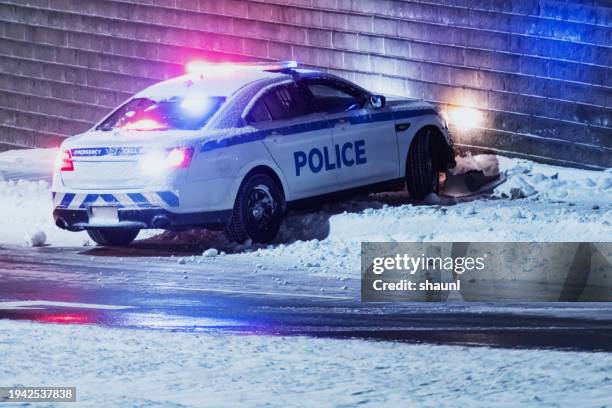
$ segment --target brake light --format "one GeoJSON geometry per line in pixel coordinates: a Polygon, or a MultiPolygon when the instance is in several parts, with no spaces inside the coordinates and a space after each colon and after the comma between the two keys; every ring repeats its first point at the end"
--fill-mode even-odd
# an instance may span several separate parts
{"type": "Polygon", "coordinates": [[[175,148],[170,151],[166,157],[164,163],[165,167],[176,168],[187,168],[190,164],[193,153],[193,148],[180,148],[175,148]]]}
{"type": "Polygon", "coordinates": [[[71,154],[70,150],[64,150],[59,152],[58,159],[59,167],[60,171],[74,171],[74,165],[71,154]]]}

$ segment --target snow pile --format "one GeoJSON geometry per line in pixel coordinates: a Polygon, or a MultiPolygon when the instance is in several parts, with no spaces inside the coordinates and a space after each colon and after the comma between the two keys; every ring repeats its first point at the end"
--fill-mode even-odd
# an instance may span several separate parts
{"type": "Polygon", "coordinates": [[[508,181],[495,189],[494,196],[500,198],[508,198],[512,199],[530,197],[558,202],[570,202],[574,203],[597,202],[608,203],[612,202],[612,168],[605,171],[590,171],[538,164],[527,160],[511,159],[500,157],[500,161],[507,174],[508,181]]]}
{"type": "Polygon", "coordinates": [[[219,251],[217,249],[213,248],[210,248],[203,252],[202,256],[205,257],[210,258],[215,257],[219,255],[219,251]]]}
{"type": "Polygon", "coordinates": [[[58,245],[82,245],[85,238],[85,233],[73,233],[61,230],[54,225],[52,216],[53,206],[50,189],[50,182],[42,180],[35,181],[19,180],[0,181],[0,222],[0,243],[8,243],[20,245],[24,245],[24,236],[27,246],[38,246],[49,242],[58,245]]]}
{"type": "Polygon", "coordinates": [[[2,198],[1,218],[3,222],[9,221],[17,224],[24,222],[28,224],[37,223],[44,225],[49,223],[49,213],[52,209],[52,205],[50,189],[50,184],[46,181],[41,181],[10,180],[6,181],[0,181],[0,195],[2,198]]]}
{"type": "Polygon", "coordinates": [[[45,180],[50,182],[53,172],[53,168],[58,151],[58,149],[28,149],[7,151],[0,154],[0,181],[8,179],[19,180],[45,180]]]}
{"type": "Polygon", "coordinates": [[[45,232],[41,230],[36,230],[38,231],[30,232],[26,233],[25,237],[25,241],[26,245],[32,247],[36,247],[43,246],[45,243],[47,238],[45,232]]]}
{"type": "Polygon", "coordinates": [[[498,156],[489,154],[475,155],[468,154],[465,156],[456,156],[456,165],[452,172],[454,175],[464,174],[472,170],[480,170],[487,176],[492,176],[500,173],[500,169],[498,156]]]}
{"type": "MultiPolygon", "coordinates": [[[[612,237],[612,171],[593,171],[572,169],[535,163],[525,160],[487,155],[459,158],[457,173],[481,169],[487,176],[502,171],[507,175],[507,182],[497,187],[491,199],[480,199],[447,206],[414,204],[386,205],[384,197],[374,196],[379,201],[357,200],[331,205],[312,215],[303,216],[303,224],[308,224],[311,230],[328,232],[324,239],[319,236],[269,247],[253,247],[253,252],[239,253],[232,256],[246,260],[253,257],[289,267],[296,266],[307,268],[316,274],[334,274],[342,278],[358,277],[360,254],[360,242],[365,241],[482,241],[609,241],[612,237]]],[[[291,236],[296,227],[290,220],[282,236],[291,236]]]]}

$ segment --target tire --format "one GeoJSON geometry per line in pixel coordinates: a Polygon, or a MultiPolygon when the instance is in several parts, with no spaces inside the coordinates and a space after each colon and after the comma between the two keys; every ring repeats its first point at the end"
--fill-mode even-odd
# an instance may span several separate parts
{"type": "Polygon", "coordinates": [[[138,229],[114,228],[98,228],[94,229],[88,229],[87,232],[91,239],[101,246],[127,246],[136,238],[140,230],[138,229]]]}
{"type": "Polygon", "coordinates": [[[411,197],[420,200],[431,193],[438,193],[439,185],[438,170],[435,165],[435,158],[433,157],[435,138],[431,129],[422,129],[416,135],[410,146],[406,166],[406,184],[411,197]]]}
{"type": "Polygon", "coordinates": [[[246,178],[240,186],[235,202],[231,219],[225,230],[228,240],[243,243],[250,238],[253,242],[264,243],[269,243],[273,241],[279,230],[283,220],[285,200],[281,189],[271,177],[265,174],[257,173],[246,178]]]}

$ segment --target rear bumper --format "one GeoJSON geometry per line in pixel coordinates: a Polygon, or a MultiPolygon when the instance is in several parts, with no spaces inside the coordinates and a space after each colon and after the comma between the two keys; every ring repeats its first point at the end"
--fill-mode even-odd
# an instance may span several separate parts
{"type": "Polygon", "coordinates": [[[200,228],[221,229],[227,224],[231,216],[232,210],[177,214],[161,208],[148,208],[144,209],[118,208],[118,223],[108,224],[90,223],[90,209],[80,209],[56,208],[53,212],[55,224],[60,228],[72,231],[79,231],[87,229],[108,227],[119,228],[133,228],[146,229],[150,228],[161,229],[175,229],[200,228]]]}

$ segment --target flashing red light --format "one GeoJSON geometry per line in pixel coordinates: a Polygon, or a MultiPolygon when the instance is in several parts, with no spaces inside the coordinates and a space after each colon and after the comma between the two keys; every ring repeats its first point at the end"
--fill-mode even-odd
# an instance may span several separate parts
{"type": "Polygon", "coordinates": [[[215,71],[222,72],[240,70],[246,70],[250,69],[255,70],[270,70],[293,69],[298,67],[297,61],[260,62],[252,62],[234,63],[230,62],[214,63],[203,61],[196,61],[198,60],[187,63],[186,68],[187,73],[192,74],[204,74],[208,72],[215,71]]]}
{"type": "Polygon", "coordinates": [[[60,164],[60,171],[74,171],[74,165],[71,154],[70,150],[65,150],[60,152],[58,157],[58,161],[60,164]]]}
{"type": "Polygon", "coordinates": [[[126,130],[143,131],[165,130],[168,127],[152,119],[142,119],[137,121],[128,123],[122,127],[126,130]]]}
{"type": "Polygon", "coordinates": [[[176,168],[187,168],[190,164],[193,153],[193,148],[183,148],[179,147],[171,150],[166,157],[165,162],[165,167],[176,168]]]}

